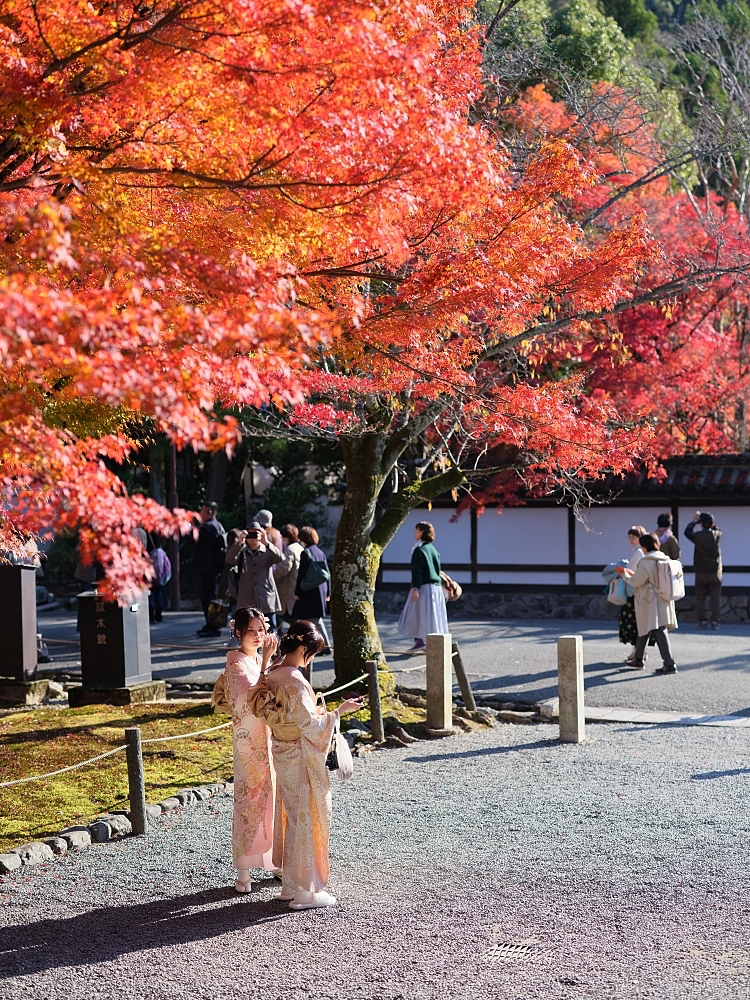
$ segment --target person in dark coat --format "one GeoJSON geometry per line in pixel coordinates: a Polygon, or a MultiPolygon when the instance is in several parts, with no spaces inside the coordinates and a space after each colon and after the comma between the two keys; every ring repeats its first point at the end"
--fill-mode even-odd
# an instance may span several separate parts
{"type": "Polygon", "coordinates": [[[721,543],[722,533],[717,527],[710,512],[697,512],[685,530],[685,536],[695,545],[694,560],[696,608],[700,629],[707,628],[706,607],[706,597],[710,598],[711,612],[711,629],[718,629],[719,625],[723,568],[722,566],[721,543]]]}
{"type": "Polygon", "coordinates": [[[295,591],[296,599],[292,614],[292,621],[307,620],[315,623],[326,640],[326,650],[330,653],[330,642],[323,618],[326,613],[329,590],[330,572],[325,554],[318,544],[319,538],[317,531],[313,527],[304,526],[299,529],[299,540],[305,548],[301,555],[295,591]],[[318,563],[327,575],[327,579],[310,590],[303,589],[302,585],[313,563],[318,563]]]}
{"type": "Polygon", "coordinates": [[[223,527],[216,517],[217,504],[212,501],[203,504],[199,513],[198,537],[195,544],[193,564],[198,581],[199,596],[206,623],[196,634],[204,637],[221,635],[220,630],[208,624],[208,607],[217,597],[219,581],[223,567],[226,548],[226,537],[223,527]]]}

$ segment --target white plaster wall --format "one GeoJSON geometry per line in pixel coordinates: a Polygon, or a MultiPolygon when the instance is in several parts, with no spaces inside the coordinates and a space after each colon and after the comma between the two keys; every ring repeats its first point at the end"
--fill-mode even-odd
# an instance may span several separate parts
{"type": "MultiPolygon", "coordinates": [[[[651,531],[655,529],[657,516],[662,510],[658,507],[616,508],[604,507],[596,507],[583,512],[583,523],[577,520],[575,529],[576,551],[576,564],[585,564],[604,565],[627,557],[631,549],[627,537],[627,530],[634,525],[640,525],[651,531]]],[[[599,583],[602,579],[597,573],[579,573],[577,579],[578,584],[599,583]]]]}
{"type": "Polygon", "coordinates": [[[427,521],[433,524],[436,532],[435,544],[440,554],[442,564],[446,566],[451,563],[470,563],[471,520],[467,511],[454,523],[449,522],[455,510],[448,508],[433,508],[432,512],[424,508],[411,511],[383,553],[383,563],[410,563],[412,551],[415,544],[414,533],[416,524],[421,521],[427,521]]]}
{"type": "MultiPolygon", "coordinates": [[[[488,509],[477,520],[477,558],[479,563],[495,563],[568,564],[567,508],[539,508],[519,507],[503,509],[500,514],[494,509],[488,509]]],[[[555,580],[534,580],[529,572],[501,576],[497,576],[481,582],[559,582],[555,580]]]]}

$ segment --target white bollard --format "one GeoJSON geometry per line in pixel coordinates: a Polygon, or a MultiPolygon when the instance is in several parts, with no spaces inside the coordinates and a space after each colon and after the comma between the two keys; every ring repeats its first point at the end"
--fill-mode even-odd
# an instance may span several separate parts
{"type": "Polygon", "coordinates": [[[435,736],[451,735],[453,731],[452,726],[452,640],[450,634],[428,634],[426,638],[426,688],[427,710],[426,726],[428,735],[435,736]]]}
{"type": "Polygon", "coordinates": [[[559,637],[557,645],[558,659],[559,732],[559,737],[562,742],[580,743],[585,740],[585,719],[583,663],[583,647],[581,635],[568,635],[559,637]]]}

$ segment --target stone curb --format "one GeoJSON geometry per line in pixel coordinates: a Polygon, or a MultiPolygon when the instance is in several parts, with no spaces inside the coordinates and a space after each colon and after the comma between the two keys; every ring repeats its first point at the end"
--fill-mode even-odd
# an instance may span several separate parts
{"type": "MultiPolygon", "coordinates": [[[[132,827],[129,810],[119,809],[101,815],[90,824],[65,828],[56,836],[51,836],[13,848],[0,855],[0,876],[14,872],[24,867],[51,862],[72,850],[80,850],[94,843],[105,843],[132,835],[132,827]]],[[[148,823],[155,823],[164,815],[175,813],[179,809],[191,807],[216,795],[232,795],[234,790],[233,782],[215,782],[210,784],[185,788],[159,803],[147,803],[146,808],[148,823]]]]}

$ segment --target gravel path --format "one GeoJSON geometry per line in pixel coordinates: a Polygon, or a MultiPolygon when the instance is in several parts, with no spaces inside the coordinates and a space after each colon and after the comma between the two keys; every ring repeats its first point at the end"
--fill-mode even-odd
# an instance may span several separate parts
{"type": "Polygon", "coordinates": [[[93,848],[45,867],[6,877],[0,888],[0,999],[71,1000],[109,997],[280,1000],[461,1000],[468,998],[627,1000],[638,998],[750,998],[750,895],[750,732],[607,725],[589,726],[590,742],[580,746],[560,746],[554,726],[532,727],[510,726],[375,754],[356,762],[355,781],[335,788],[332,885],[341,905],[330,911],[294,913],[271,898],[278,883],[267,882],[249,898],[230,890],[229,846],[231,799],[212,800],[163,825],[151,836],[93,848]]]}

